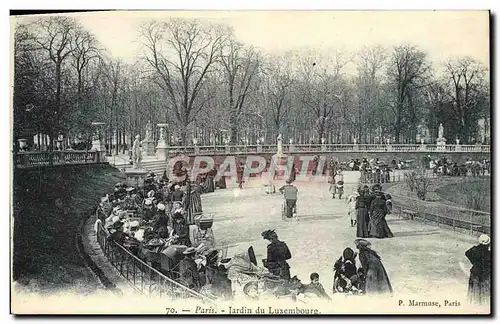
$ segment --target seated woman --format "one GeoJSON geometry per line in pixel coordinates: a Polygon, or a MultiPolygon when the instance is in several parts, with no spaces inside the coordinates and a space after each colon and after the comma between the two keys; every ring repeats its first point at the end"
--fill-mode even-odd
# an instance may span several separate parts
{"type": "Polygon", "coordinates": [[[350,248],[346,248],[343,252],[343,256],[338,259],[334,266],[335,275],[334,273],[334,282],[333,293],[349,293],[357,290],[357,272],[355,263],[356,253],[350,248]]]}
{"type": "Polygon", "coordinates": [[[172,236],[178,244],[188,246],[192,246],[189,237],[189,225],[186,224],[183,214],[182,210],[178,209],[174,214],[172,218],[173,224],[172,226],[173,228],[170,234],[171,238],[172,236]]]}
{"type": "Polygon", "coordinates": [[[195,227],[192,234],[193,236],[192,246],[197,248],[199,245],[203,244],[205,248],[210,249],[215,247],[215,241],[214,234],[212,229],[212,225],[213,219],[209,217],[205,217],[201,215],[195,218],[196,229],[195,227]]]}

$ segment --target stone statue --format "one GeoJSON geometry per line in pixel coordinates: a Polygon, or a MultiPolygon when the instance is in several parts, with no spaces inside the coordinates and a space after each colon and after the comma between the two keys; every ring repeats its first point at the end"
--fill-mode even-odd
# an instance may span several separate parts
{"type": "Polygon", "coordinates": [[[444,134],[444,129],[442,123],[440,123],[438,131],[438,138],[441,138],[439,139],[443,138],[444,134]]]}
{"type": "Polygon", "coordinates": [[[133,168],[135,169],[139,169],[141,168],[142,154],[142,144],[140,140],[140,135],[136,135],[136,137],[133,144],[132,151],[133,168]]]}
{"type": "Polygon", "coordinates": [[[282,155],[283,153],[282,139],[282,135],[280,133],[277,138],[277,153],[278,155],[282,155]]]}
{"type": "Polygon", "coordinates": [[[165,139],[165,132],[163,127],[160,127],[160,131],[159,138],[160,141],[164,141],[165,139]]]}
{"type": "Polygon", "coordinates": [[[292,145],[293,143],[293,139],[289,139],[289,144],[292,145]]]}
{"type": "Polygon", "coordinates": [[[149,121],[146,126],[146,131],[144,140],[148,140],[151,139],[152,132],[151,130],[152,126],[151,128],[151,124],[149,121]]]}
{"type": "Polygon", "coordinates": [[[422,136],[420,140],[422,146],[423,144],[424,146],[424,139],[422,136]]]}
{"type": "Polygon", "coordinates": [[[460,143],[460,142],[459,138],[456,138],[456,145],[459,145],[460,143]]]}
{"type": "Polygon", "coordinates": [[[325,144],[326,140],[326,138],[322,137],[321,140],[321,144],[325,144]]]}

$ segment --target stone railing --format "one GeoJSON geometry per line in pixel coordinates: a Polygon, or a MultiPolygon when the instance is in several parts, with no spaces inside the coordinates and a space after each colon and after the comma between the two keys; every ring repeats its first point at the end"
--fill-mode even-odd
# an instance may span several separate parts
{"type": "Polygon", "coordinates": [[[98,152],[92,151],[53,151],[39,152],[33,151],[35,152],[19,152],[14,154],[14,165],[21,168],[28,167],[35,167],[59,165],[82,164],[93,164],[106,162],[98,152]]]}
{"type": "MultiPolygon", "coordinates": [[[[356,152],[424,152],[428,153],[439,152],[446,152],[450,153],[457,152],[484,153],[490,153],[490,145],[449,145],[439,146],[435,144],[288,144],[283,146],[283,153],[313,153],[356,152]]],[[[173,146],[169,147],[169,152],[170,156],[177,153],[182,153],[188,155],[221,154],[275,153],[278,150],[276,145],[217,145],[213,146],[173,146]]]]}

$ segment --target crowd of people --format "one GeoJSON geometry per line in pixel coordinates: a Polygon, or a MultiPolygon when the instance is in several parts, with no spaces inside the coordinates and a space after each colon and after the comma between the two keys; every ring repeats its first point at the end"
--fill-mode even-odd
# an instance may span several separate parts
{"type": "MultiPolygon", "coordinates": [[[[132,187],[122,183],[116,184],[113,192],[105,195],[101,200],[99,211],[99,220],[110,233],[108,240],[116,242],[161,272],[192,290],[209,297],[227,299],[243,297],[252,300],[288,298],[295,301],[307,302],[318,299],[330,300],[331,296],[322,285],[318,273],[310,273],[308,284],[303,284],[297,275],[293,275],[289,264],[292,254],[286,243],[280,240],[274,230],[268,230],[262,233],[262,238],[269,241],[266,259],[262,259],[262,266],[257,262],[252,246],[246,252],[227,257],[227,250],[215,244],[215,238],[212,229],[213,219],[208,215],[204,215],[201,204],[201,194],[226,188],[225,177],[215,182],[217,168],[190,181],[186,167],[178,167],[172,180],[164,173],[162,178],[150,173],[142,187],[132,187]]],[[[373,186],[363,185],[358,188],[357,192],[347,197],[352,227],[356,227],[355,253],[351,247],[345,248],[342,254],[334,263],[332,294],[392,294],[392,286],[380,257],[371,247],[371,243],[366,238],[387,238],[394,237],[385,219],[392,209],[391,195],[383,193],[381,184],[388,169],[379,172],[381,164],[378,160],[371,161],[365,160],[349,163],[360,171],[376,175],[373,186]]],[[[491,263],[489,239],[482,236],[479,244],[465,253],[473,265],[469,282],[469,297],[471,301],[484,304],[490,293],[490,276],[488,267],[491,263]]],[[[334,162],[329,167],[335,171],[330,179],[332,198],[343,198],[343,168],[334,162]]],[[[292,204],[287,203],[287,216],[291,217],[297,197],[295,189],[292,204]]],[[[242,189],[244,168],[241,164],[238,168],[238,186],[242,189]]],[[[293,188],[293,179],[288,179],[280,191],[285,192],[288,187],[293,188]]]]}

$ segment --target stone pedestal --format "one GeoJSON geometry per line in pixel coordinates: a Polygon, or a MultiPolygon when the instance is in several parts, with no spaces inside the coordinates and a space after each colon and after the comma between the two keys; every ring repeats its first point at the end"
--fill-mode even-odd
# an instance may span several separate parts
{"type": "Polygon", "coordinates": [[[165,128],[169,126],[168,125],[167,123],[160,123],[156,125],[159,127],[160,133],[157,146],[156,149],[156,155],[159,160],[164,161],[168,160],[169,156],[169,148],[166,142],[165,137],[166,139],[165,128]]]}
{"type": "Polygon", "coordinates": [[[327,145],[323,143],[321,145],[321,152],[326,152],[327,150],[327,145]]]}
{"type": "Polygon", "coordinates": [[[358,150],[359,152],[359,145],[355,143],[353,146],[353,151],[357,152],[358,150]]]}
{"type": "Polygon", "coordinates": [[[168,146],[165,141],[166,140],[159,140],[156,149],[156,155],[158,159],[162,161],[166,161],[168,158],[168,146]]]}
{"type": "Polygon", "coordinates": [[[455,147],[455,151],[461,151],[461,145],[457,144],[455,147]]]}
{"type": "Polygon", "coordinates": [[[144,185],[144,181],[146,176],[149,172],[143,169],[130,169],[132,170],[127,170],[124,172],[127,177],[127,182],[128,184],[136,187],[140,187],[144,185]]]}
{"type": "Polygon", "coordinates": [[[419,150],[422,151],[426,151],[426,149],[427,149],[425,144],[422,144],[419,146],[419,150]]]}
{"type": "Polygon", "coordinates": [[[481,152],[482,151],[481,144],[475,144],[474,150],[477,152],[481,152]]]}
{"type": "Polygon", "coordinates": [[[393,146],[391,144],[387,144],[386,146],[386,150],[390,152],[393,151],[393,146]]]}
{"type": "Polygon", "coordinates": [[[194,151],[195,155],[199,155],[200,151],[200,150],[199,146],[195,145],[194,147],[194,151]]]}
{"type": "Polygon", "coordinates": [[[230,147],[227,145],[225,145],[225,152],[226,154],[230,154],[230,147]]]}
{"type": "Polygon", "coordinates": [[[154,156],[155,154],[155,148],[154,141],[151,139],[146,139],[142,141],[143,148],[143,152],[144,150],[145,155],[150,156],[154,156]]]}
{"type": "Polygon", "coordinates": [[[445,151],[446,149],[446,139],[444,138],[438,138],[437,141],[437,150],[440,151],[445,151]]]}
{"type": "Polygon", "coordinates": [[[295,150],[294,144],[289,144],[289,152],[294,152],[295,150]]]}
{"type": "Polygon", "coordinates": [[[257,153],[262,153],[262,145],[261,144],[257,144],[257,153]]]}

